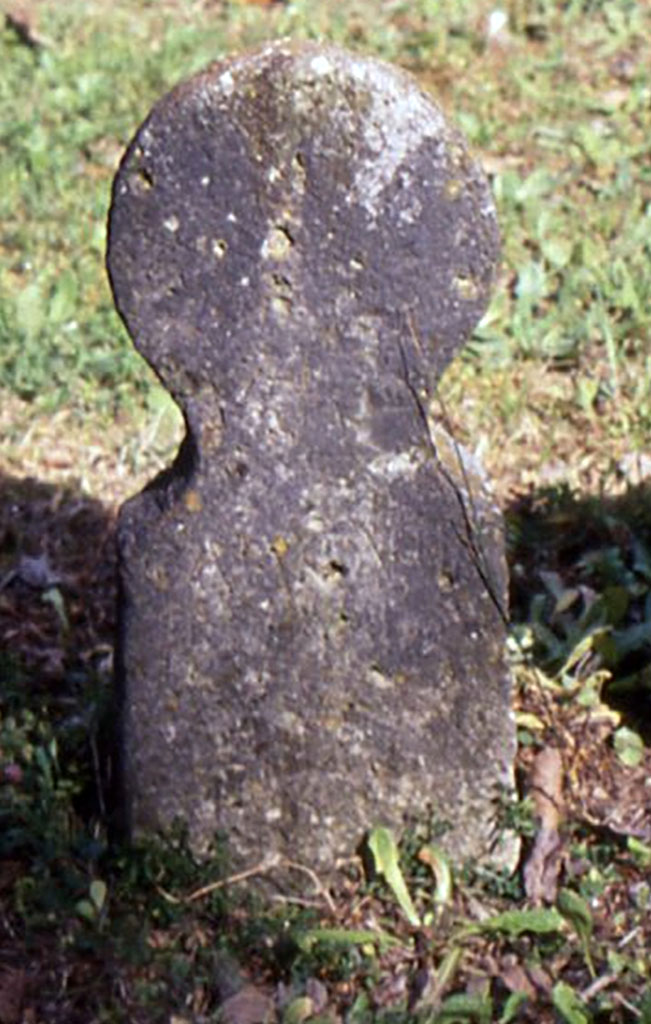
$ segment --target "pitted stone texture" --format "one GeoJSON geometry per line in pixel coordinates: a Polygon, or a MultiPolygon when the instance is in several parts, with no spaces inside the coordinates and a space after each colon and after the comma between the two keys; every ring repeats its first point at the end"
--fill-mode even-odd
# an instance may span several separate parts
{"type": "Polygon", "coordinates": [[[199,849],[219,830],[228,834],[236,862],[248,864],[274,849],[323,870],[354,848],[368,828],[435,811],[452,825],[447,847],[459,855],[485,855],[494,829],[496,795],[510,782],[514,740],[499,604],[505,605],[506,583],[500,519],[475,469],[443,431],[429,430],[425,413],[436,379],[481,315],[489,293],[498,245],[494,211],[486,183],[456,132],[410,78],[379,62],[326,47],[280,43],[212,66],[162,99],[139,130],[115,178],[107,261],[116,304],[134,340],[184,410],[188,434],[175,465],[122,509],[120,521],[122,605],[119,657],[123,707],[123,770],[131,823],[137,829],[185,817],[199,849]]]}

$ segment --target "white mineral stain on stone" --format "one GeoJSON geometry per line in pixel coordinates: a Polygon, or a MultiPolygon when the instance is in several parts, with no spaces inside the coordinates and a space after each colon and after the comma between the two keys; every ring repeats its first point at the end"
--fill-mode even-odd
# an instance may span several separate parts
{"type": "Polygon", "coordinates": [[[205,821],[216,818],[217,809],[216,804],[213,800],[205,799],[200,801],[199,810],[200,818],[205,821]]]}
{"type": "Polygon", "coordinates": [[[263,259],[282,260],[287,257],[292,247],[292,242],[287,231],[280,227],[272,227],[263,242],[260,251],[263,259]]]}
{"type": "Polygon", "coordinates": [[[390,480],[400,477],[413,477],[423,463],[423,453],[416,447],[403,452],[381,455],[370,461],[368,469],[375,475],[390,480]]]}
{"type": "Polygon", "coordinates": [[[465,301],[473,301],[477,299],[479,295],[479,288],[477,284],[472,278],[461,275],[454,278],[452,283],[458,295],[465,301]]]}
{"type": "Polygon", "coordinates": [[[417,221],[422,212],[422,205],[418,200],[414,200],[409,207],[402,210],[399,214],[399,219],[401,223],[411,224],[417,221]]]}
{"type": "Polygon", "coordinates": [[[271,410],[267,413],[266,420],[267,429],[272,432],[277,433],[281,432],[281,425],[278,416],[274,410],[271,410]]]}
{"type": "Polygon", "coordinates": [[[309,531],[315,533],[322,533],[326,527],[323,519],[318,512],[312,511],[308,515],[303,521],[304,528],[309,531]]]}
{"type": "Polygon", "coordinates": [[[267,693],[269,682],[268,674],[248,668],[244,674],[244,683],[243,690],[246,694],[251,696],[251,699],[264,697],[267,693]]]}
{"type": "Polygon", "coordinates": [[[310,588],[320,594],[323,599],[327,597],[340,585],[340,580],[337,574],[326,576],[307,564],[304,568],[306,582],[310,584],[310,588]]]}
{"type": "Polygon", "coordinates": [[[318,75],[325,75],[330,73],[333,69],[330,61],[325,55],[319,55],[310,60],[310,67],[313,72],[318,75]]]}
{"type": "Polygon", "coordinates": [[[291,304],[288,299],[278,296],[274,296],[271,300],[271,309],[275,316],[280,321],[285,321],[288,319],[291,309],[291,304]]]}
{"type": "Polygon", "coordinates": [[[332,104],[330,133],[346,139],[362,137],[361,153],[358,157],[353,190],[354,200],[364,206],[373,217],[378,214],[381,195],[405,160],[429,138],[440,139],[440,155],[444,156],[451,133],[442,114],[419,88],[403,78],[392,68],[371,59],[353,59],[336,53],[309,55],[297,60],[295,72],[301,87],[296,89],[292,98],[295,113],[299,116],[321,116],[315,100],[319,100],[319,87],[313,77],[331,75],[340,89],[340,98],[332,104]],[[352,78],[356,94],[347,102],[346,95],[352,78]]]}
{"type": "Polygon", "coordinates": [[[293,475],[292,468],[284,465],[282,461],[278,461],[274,468],[274,472],[275,476],[280,482],[285,483],[288,481],[293,479],[293,475]]]}
{"type": "Polygon", "coordinates": [[[171,233],[176,233],[180,225],[180,221],[176,215],[171,215],[163,221],[164,227],[171,233]]]}
{"type": "Polygon", "coordinates": [[[305,731],[304,725],[300,717],[297,713],[290,711],[284,711],[280,713],[278,721],[281,728],[295,736],[300,737],[304,735],[305,731]]]}
{"type": "Polygon", "coordinates": [[[369,103],[360,126],[363,133],[363,139],[372,154],[362,161],[356,174],[355,189],[358,199],[373,216],[378,213],[378,202],[384,189],[392,182],[397,170],[410,154],[429,138],[448,138],[449,131],[442,115],[426,96],[413,87],[396,80],[395,72],[373,61],[350,63],[348,70],[368,92],[369,103]]]}
{"type": "MultiPolygon", "coordinates": [[[[235,91],[245,95],[247,88],[257,89],[258,81],[273,68],[273,59],[282,54],[290,63],[289,72],[295,83],[289,102],[298,116],[321,116],[321,85],[318,80],[329,77],[340,90],[341,99],[333,104],[330,116],[333,131],[345,138],[362,138],[362,145],[353,187],[354,199],[368,210],[372,217],[378,216],[382,193],[392,182],[398,168],[428,139],[439,139],[438,158],[464,165],[468,159],[465,150],[451,133],[442,114],[427,96],[390,66],[372,59],[354,58],[329,49],[324,53],[297,53],[281,43],[271,43],[260,51],[254,61],[249,57],[240,59],[231,70],[224,71],[214,83],[208,80],[202,83],[201,97],[208,106],[217,94],[221,100],[228,100],[235,91]],[[348,101],[345,97],[351,78],[358,94],[348,101]]],[[[278,89],[284,101],[287,83],[280,71],[278,89]]],[[[277,169],[273,166],[267,173],[269,182],[276,181],[277,169]]],[[[262,154],[254,153],[253,158],[260,162],[262,154]]]]}
{"type": "Polygon", "coordinates": [[[227,96],[233,92],[234,86],[234,79],[232,73],[229,71],[225,71],[219,78],[219,85],[224,95],[227,96]]]}
{"type": "Polygon", "coordinates": [[[372,667],[369,671],[367,676],[368,680],[371,684],[379,689],[384,690],[392,689],[394,685],[392,680],[383,674],[379,669],[372,667]]]}

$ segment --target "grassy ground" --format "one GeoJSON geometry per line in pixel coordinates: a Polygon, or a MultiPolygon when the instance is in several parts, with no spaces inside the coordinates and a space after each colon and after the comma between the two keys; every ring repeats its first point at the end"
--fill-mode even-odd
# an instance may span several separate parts
{"type": "Polygon", "coordinates": [[[650,461],[645,451],[651,416],[651,4],[646,0],[511,0],[501,5],[508,23],[497,32],[496,4],[474,0],[294,2],[259,5],[188,0],[13,3],[5,0],[6,22],[0,36],[0,479],[0,1022],[182,1021],[392,1021],[650,1021],[651,795],[648,749],[651,633],[650,461]],[[223,849],[203,864],[193,860],[180,833],[124,851],[107,847],[101,794],[103,709],[110,684],[113,618],[113,518],[116,505],[169,460],[179,439],[178,413],[131,348],[112,306],[102,263],[110,181],[124,146],[156,96],[212,58],[280,34],[328,39],[393,60],[415,73],[463,129],[492,179],[505,245],[496,299],[475,335],[441,384],[441,399],[459,437],[482,454],[506,516],[512,584],[512,651],[520,741],[518,777],[522,801],[507,813],[523,837],[523,862],[511,878],[444,861],[436,851],[437,827],[406,830],[398,862],[420,924],[408,923],[402,898],[355,862],[340,867],[327,891],[317,884],[307,906],[265,903],[234,882],[197,895],[203,887],[229,878],[223,849]]]}

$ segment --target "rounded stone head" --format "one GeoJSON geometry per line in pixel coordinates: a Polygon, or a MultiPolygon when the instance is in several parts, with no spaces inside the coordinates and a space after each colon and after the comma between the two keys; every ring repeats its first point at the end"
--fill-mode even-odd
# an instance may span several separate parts
{"type": "Polygon", "coordinates": [[[310,345],[310,373],[319,371],[319,351],[349,346],[351,361],[363,359],[370,374],[391,367],[400,372],[396,338],[406,345],[410,373],[419,386],[435,379],[478,321],[489,297],[498,247],[496,220],[488,185],[457,131],[409,76],[381,62],[327,46],[281,42],[218,63],[173,90],[157,104],[132,141],[115,181],[110,219],[108,267],[117,306],[138,348],[183,405],[202,388],[214,389],[228,403],[259,372],[294,372],[287,349],[310,345]],[[371,346],[362,340],[370,335],[379,340],[371,346]]]}

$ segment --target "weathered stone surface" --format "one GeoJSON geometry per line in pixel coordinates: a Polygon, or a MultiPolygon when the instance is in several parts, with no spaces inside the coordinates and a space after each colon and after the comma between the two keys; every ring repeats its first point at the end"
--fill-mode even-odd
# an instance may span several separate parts
{"type": "Polygon", "coordinates": [[[120,523],[122,606],[119,658],[123,705],[123,764],[130,823],[138,829],[185,817],[199,849],[219,830],[227,832],[236,861],[249,864],[274,849],[323,869],[354,848],[367,828],[435,811],[452,825],[447,846],[459,855],[486,853],[492,837],[496,791],[509,782],[514,741],[499,603],[506,603],[500,519],[478,475],[444,431],[429,429],[425,413],[435,381],[485,308],[499,243],[488,187],[458,135],[412,80],[386,65],[327,47],[281,43],[212,66],[165,97],[140,128],[115,178],[107,262],[117,305],[135,342],[184,410],[188,434],[174,466],[122,509],[120,523]]]}

